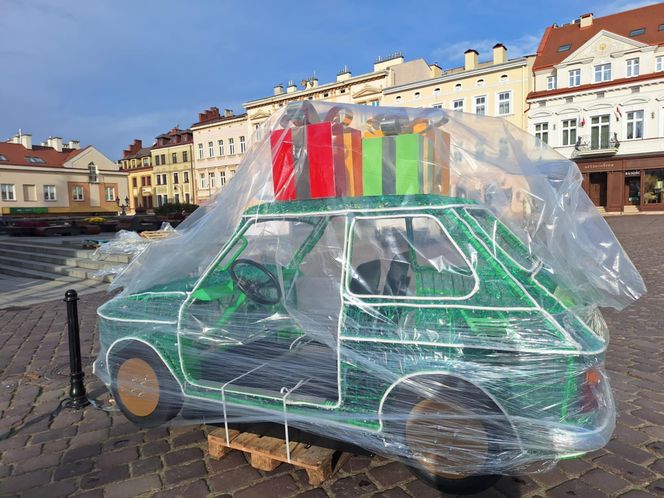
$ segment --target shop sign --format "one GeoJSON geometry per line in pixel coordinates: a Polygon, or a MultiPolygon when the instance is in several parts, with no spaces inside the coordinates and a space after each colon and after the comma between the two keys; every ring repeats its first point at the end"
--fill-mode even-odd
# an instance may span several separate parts
{"type": "Polygon", "coordinates": [[[614,170],[616,165],[612,162],[602,162],[600,163],[582,163],[578,164],[580,169],[585,172],[594,170],[607,171],[614,170]]]}
{"type": "Polygon", "coordinates": [[[9,208],[9,214],[48,214],[48,208],[44,207],[19,207],[17,208],[9,208]]]}
{"type": "Polygon", "coordinates": [[[625,176],[628,177],[640,177],[641,172],[639,171],[641,170],[632,170],[628,171],[625,171],[625,176]]]}

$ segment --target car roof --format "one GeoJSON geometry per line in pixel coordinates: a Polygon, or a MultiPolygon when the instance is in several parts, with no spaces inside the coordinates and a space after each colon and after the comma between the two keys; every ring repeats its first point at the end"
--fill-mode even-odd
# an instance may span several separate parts
{"type": "Polygon", "coordinates": [[[341,197],[314,199],[286,201],[274,201],[253,206],[247,209],[243,216],[246,217],[260,215],[324,214],[328,212],[349,211],[369,211],[389,209],[399,210],[401,208],[413,209],[419,207],[424,209],[463,205],[477,205],[475,201],[455,197],[432,194],[415,194],[413,195],[395,195],[352,197],[341,197]]]}

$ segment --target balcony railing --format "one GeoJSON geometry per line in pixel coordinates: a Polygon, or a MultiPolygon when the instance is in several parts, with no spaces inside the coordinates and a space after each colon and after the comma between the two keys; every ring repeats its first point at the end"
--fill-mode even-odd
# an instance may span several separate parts
{"type": "Polygon", "coordinates": [[[598,135],[594,136],[590,135],[578,137],[575,147],[575,156],[603,156],[614,155],[619,151],[620,143],[617,137],[617,133],[613,133],[612,137],[605,135],[598,135]]]}

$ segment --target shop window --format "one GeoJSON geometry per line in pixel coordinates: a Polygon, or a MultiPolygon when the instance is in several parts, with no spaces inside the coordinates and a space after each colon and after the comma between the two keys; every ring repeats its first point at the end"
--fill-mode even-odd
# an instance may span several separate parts
{"type": "Polygon", "coordinates": [[[643,184],[644,188],[643,200],[645,204],[661,204],[663,201],[662,191],[664,187],[664,169],[656,169],[652,170],[646,170],[644,176],[643,184]]]}

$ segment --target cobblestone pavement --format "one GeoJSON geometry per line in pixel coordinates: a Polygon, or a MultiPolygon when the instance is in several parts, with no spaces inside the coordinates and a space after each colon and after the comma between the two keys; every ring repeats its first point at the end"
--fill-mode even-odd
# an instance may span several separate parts
{"type": "MultiPolygon", "coordinates": [[[[128,496],[184,496],[191,498],[207,496],[262,497],[352,497],[356,496],[423,497],[439,495],[412,475],[405,466],[380,457],[355,456],[334,477],[318,488],[309,487],[305,473],[285,464],[270,473],[251,469],[242,454],[235,451],[218,462],[209,458],[206,451],[206,428],[201,425],[139,430],[117,412],[109,413],[90,408],[82,412],[64,411],[50,423],[46,416],[66,394],[68,363],[64,307],[62,302],[50,302],[19,309],[0,310],[0,433],[27,420],[39,420],[0,443],[0,495],[33,497],[82,496],[114,498],[128,496]]],[[[549,472],[527,477],[505,477],[481,496],[520,496],[583,497],[616,496],[633,497],[664,496],[664,319],[661,314],[664,307],[664,216],[611,217],[610,222],[650,287],[648,296],[621,313],[607,310],[606,315],[613,337],[607,361],[620,413],[613,440],[603,449],[576,460],[565,461],[549,472]]],[[[94,357],[95,308],[108,297],[104,293],[83,296],[80,305],[82,348],[86,366],[88,390],[96,397],[102,394],[101,386],[88,369],[94,357]]]]}

